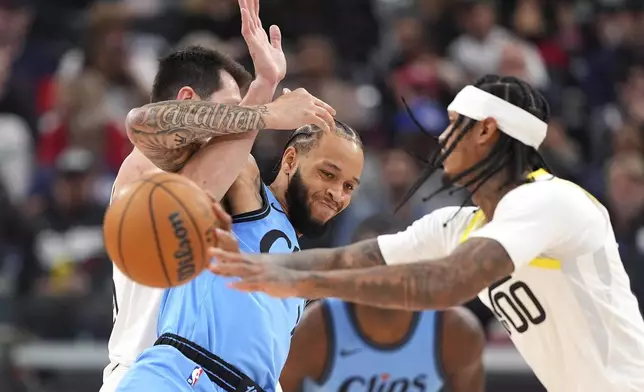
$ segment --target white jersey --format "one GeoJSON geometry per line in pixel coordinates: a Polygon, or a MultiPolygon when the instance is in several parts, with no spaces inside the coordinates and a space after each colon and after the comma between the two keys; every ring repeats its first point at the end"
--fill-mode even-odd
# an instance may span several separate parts
{"type": "Polygon", "coordinates": [[[119,269],[113,266],[113,287],[114,291],[113,308],[114,325],[108,344],[108,350],[110,363],[103,372],[103,386],[100,392],[109,392],[115,390],[124,374],[123,368],[128,369],[143,351],[153,345],[157,336],[157,322],[160,305],[164,289],[153,288],[136,283],[122,274],[119,269]]]}
{"type": "Polygon", "coordinates": [[[412,224],[405,232],[378,237],[379,246],[386,263],[397,264],[446,257],[461,243],[472,237],[492,238],[503,246],[516,266],[513,274],[483,290],[479,296],[506,328],[518,350],[549,392],[644,392],[644,323],[618,252],[618,248],[606,209],[578,186],[540,171],[535,174],[536,181],[516,188],[503,197],[496,208],[494,218],[487,224],[482,212],[472,207],[461,209],[450,207],[435,211],[412,224]]]}

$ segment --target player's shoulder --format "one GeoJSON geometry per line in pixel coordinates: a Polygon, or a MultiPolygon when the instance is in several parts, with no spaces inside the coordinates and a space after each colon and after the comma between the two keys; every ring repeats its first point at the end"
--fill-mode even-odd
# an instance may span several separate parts
{"type": "Polygon", "coordinates": [[[463,337],[467,337],[468,339],[475,340],[484,339],[484,334],[482,326],[480,322],[474,313],[465,307],[453,307],[442,311],[442,327],[454,331],[463,337]]]}
{"type": "Polygon", "coordinates": [[[547,174],[541,178],[522,185],[509,192],[499,205],[506,204],[510,204],[507,202],[519,203],[529,206],[536,206],[546,208],[550,210],[573,213],[580,212],[590,212],[590,210],[598,211],[597,207],[601,205],[591,194],[575,183],[547,174]]]}
{"type": "Polygon", "coordinates": [[[113,185],[112,195],[114,198],[118,198],[119,194],[126,189],[130,185],[140,180],[146,176],[156,172],[161,172],[161,170],[150,161],[135,147],[130,154],[125,158],[119,169],[117,176],[113,185]]]}
{"type": "Polygon", "coordinates": [[[331,317],[328,300],[324,299],[311,302],[306,306],[302,317],[295,330],[294,339],[298,341],[301,340],[314,340],[313,338],[317,337],[318,338],[326,336],[330,331],[326,330],[330,324],[330,317],[331,317]]]}
{"type": "Polygon", "coordinates": [[[474,218],[475,214],[478,209],[477,207],[469,206],[466,207],[452,206],[439,208],[424,216],[414,223],[426,227],[434,229],[438,229],[438,228],[447,230],[452,229],[459,232],[470,224],[474,218]]]}
{"type": "Polygon", "coordinates": [[[247,161],[228,191],[225,197],[228,203],[230,203],[234,200],[238,203],[248,199],[252,206],[247,206],[245,202],[242,206],[237,206],[237,208],[233,208],[233,213],[238,214],[244,212],[249,209],[261,208],[261,206],[254,205],[258,203],[257,196],[261,194],[261,187],[262,185],[260,171],[258,166],[254,158],[251,154],[248,154],[247,161]]]}
{"type": "Polygon", "coordinates": [[[256,187],[260,176],[260,171],[255,159],[251,154],[248,154],[247,160],[235,181],[233,185],[234,186],[242,184],[250,184],[256,187]]]}

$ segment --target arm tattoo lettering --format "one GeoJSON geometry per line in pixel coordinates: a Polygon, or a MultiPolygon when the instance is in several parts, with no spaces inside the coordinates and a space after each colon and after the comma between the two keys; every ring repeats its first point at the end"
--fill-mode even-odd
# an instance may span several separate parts
{"type": "Polygon", "coordinates": [[[346,269],[365,268],[385,265],[385,263],[376,239],[368,239],[345,247],[329,249],[316,249],[292,254],[284,265],[286,268],[305,271],[326,271],[340,269],[346,269]]]}
{"type": "MultiPolygon", "coordinates": [[[[472,298],[479,292],[496,281],[511,274],[514,268],[512,262],[504,248],[497,241],[481,238],[474,238],[465,242],[446,258],[411,264],[377,267],[346,271],[314,272],[301,281],[302,295],[312,298],[327,297],[337,297],[347,301],[376,306],[411,310],[442,309],[460,304],[472,298]]],[[[297,257],[302,257],[305,252],[301,252],[297,257]]]]}
{"type": "Polygon", "coordinates": [[[246,107],[202,101],[166,101],[147,105],[132,112],[128,117],[128,128],[131,141],[154,163],[165,171],[178,171],[199,148],[212,137],[228,134],[256,131],[264,129],[266,125],[264,116],[268,114],[267,106],[246,107]]]}

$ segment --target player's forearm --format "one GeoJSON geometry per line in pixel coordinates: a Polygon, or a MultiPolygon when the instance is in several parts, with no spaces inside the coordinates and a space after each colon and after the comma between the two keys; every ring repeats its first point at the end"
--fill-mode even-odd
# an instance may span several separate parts
{"type": "MultiPolygon", "coordinates": [[[[221,200],[240,173],[247,161],[258,132],[256,130],[240,134],[225,136],[220,136],[212,140],[191,157],[181,172],[201,187],[209,192],[217,201],[221,200]]],[[[257,78],[251,84],[247,93],[242,101],[241,106],[263,105],[271,102],[276,86],[257,78]]]]}
{"type": "Polygon", "coordinates": [[[287,258],[282,258],[278,259],[278,256],[274,256],[279,262],[283,266],[290,269],[305,271],[323,271],[358,268],[366,268],[385,264],[376,239],[362,241],[345,247],[326,249],[316,249],[303,252],[293,253],[287,258]]]}
{"type": "Polygon", "coordinates": [[[162,170],[174,172],[180,170],[189,158],[206,142],[212,137],[231,134],[257,131],[265,128],[267,124],[268,109],[264,106],[245,107],[234,105],[216,103],[207,101],[183,100],[181,101],[166,101],[149,104],[133,110],[128,114],[127,121],[128,136],[132,142],[145,156],[162,170]]]}
{"type": "Polygon", "coordinates": [[[298,296],[311,298],[336,297],[347,301],[382,307],[413,310],[442,309],[461,304],[474,297],[480,290],[512,272],[512,263],[507,261],[507,254],[500,244],[486,239],[476,238],[468,241],[449,257],[441,259],[411,264],[394,265],[343,271],[313,272],[303,275],[297,282],[298,296]]]}

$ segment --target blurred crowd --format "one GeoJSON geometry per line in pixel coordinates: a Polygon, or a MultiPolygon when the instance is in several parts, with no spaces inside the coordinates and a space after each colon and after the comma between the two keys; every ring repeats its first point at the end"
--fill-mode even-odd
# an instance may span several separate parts
{"type": "MultiPolygon", "coordinates": [[[[551,104],[553,115],[542,152],[555,174],[581,184],[609,208],[625,265],[640,304],[644,305],[644,23],[644,1],[502,0],[261,0],[261,16],[266,25],[278,24],[282,29],[289,70],[283,87],[303,87],[335,107],[338,117],[360,131],[366,146],[366,163],[361,187],[350,206],[324,238],[305,242],[310,247],[346,244],[359,221],[383,211],[393,211],[422,169],[428,153],[426,138],[406,113],[403,99],[427,132],[437,136],[447,125],[446,106],[461,87],[488,72],[517,76],[540,88],[551,104]]],[[[103,250],[101,224],[112,181],[120,164],[132,148],[123,129],[126,112],[147,102],[158,58],[174,48],[194,44],[221,49],[252,69],[240,31],[240,16],[236,0],[0,0],[0,181],[0,324],[13,324],[22,336],[52,339],[107,338],[111,328],[111,265],[103,250]]],[[[441,183],[439,177],[431,179],[397,214],[409,222],[441,206],[463,202],[467,196],[458,192],[442,194],[426,203],[421,199],[441,183]]],[[[254,153],[268,180],[288,134],[268,130],[259,136],[254,153]]],[[[487,323],[489,317],[473,302],[472,306],[487,323]]]]}

